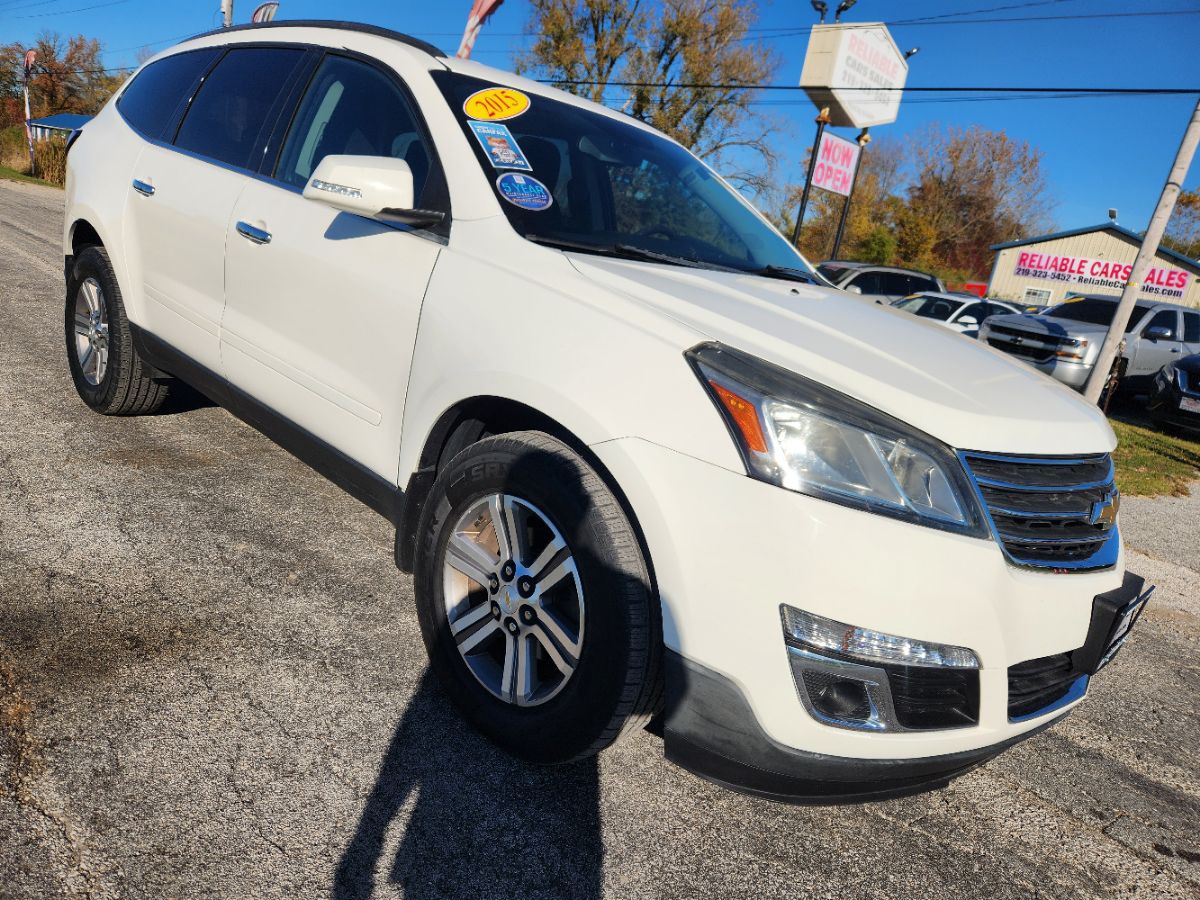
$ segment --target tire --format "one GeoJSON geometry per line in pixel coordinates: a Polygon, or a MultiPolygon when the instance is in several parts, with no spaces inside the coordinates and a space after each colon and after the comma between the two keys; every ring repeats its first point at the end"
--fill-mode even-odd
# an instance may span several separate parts
{"type": "Polygon", "coordinates": [[[139,356],[134,346],[120,290],[106,250],[102,247],[89,246],[78,254],[67,282],[64,323],[67,357],[73,382],[80,397],[96,413],[114,416],[145,415],[157,411],[169,397],[171,380],[147,365],[139,356]]]}
{"type": "Polygon", "coordinates": [[[515,757],[538,763],[564,763],[598,753],[627,731],[644,724],[661,703],[661,611],[638,538],[616,497],[592,467],[565,444],[541,432],[517,432],[484,439],[457,454],[439,473],[425,506],[418,532],[415,584],[420,625],[434,671],[462,715],[488,738],[515,757]],[[490,512],[489,497],[508,508],[522,545],[516,571],[505,570],[490,512]],[[461,536],[450,552],[451,537],[460,532],[465,515],[485,545],[489,564],[465,566],[478,574],[472,579],[462,573],[461,536]],[[526,670],[534,673],[530,680],[506,679],[502,660],[518,645],[530,648],[526,670]],[[551,558],[547,543],[557,536],[566,546],[551,558]],[[521,580],[547,558],[539,573],[543,580],[521,580]],[[448,587],[454,588],[455,615],[446,603],[448,587]],[[515,639],[505,630],[515,626],[523,630],[515,639]],[[477,642],[470,656],[458,650],[477,642]],[[521,615],[534,616],[527,626],[521,615]]]}

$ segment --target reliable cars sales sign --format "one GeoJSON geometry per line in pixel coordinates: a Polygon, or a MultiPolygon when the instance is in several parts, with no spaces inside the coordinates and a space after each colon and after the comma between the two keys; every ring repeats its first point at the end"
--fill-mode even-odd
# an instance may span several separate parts
{"type": "Polygon", "coordinates": [[[844,196],[850,195],[859,153],[859,148],[857,144],[825,132],[822,136],[812,180],[813,186],[825,189],[844,196]]]}
{"type": "Polygon", "coordinates": [[[831,125],[862,128],[891,123],[897,118],[902,92],[908,74],[908,64],[883,23],[849,23],[813,26],[800,79],[800,85],[818,108],[829,107],[831,125]]]}
{"type": "MultiPolygon", "coordinates": [[[[1030,252],[1020,252],[1014,266],[1014,274],[1020,277],[1032,277],[1081,285],[1121,290],[1130,276],[1133,265],[1117,261],[1030,252]]],[[[1158,265],[1148,271],[1140,288],[1140,295],[1180,298],[1189,284],[1190,276],[1188,272],[1173,267],[1158,265]]]]}

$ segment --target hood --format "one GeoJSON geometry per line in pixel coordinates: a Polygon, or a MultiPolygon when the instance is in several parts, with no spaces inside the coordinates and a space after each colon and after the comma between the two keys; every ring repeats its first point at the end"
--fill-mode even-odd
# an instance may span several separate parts
{"type": "Polygon", "coordinates": [[[566,256],[585,278],[652,307],[711,339],[757,356],[850,395],[963,450],[1049,455],[1110,451],[1116,440],[1102,413],[1055,380],[973,340],[899,310],[835,290],[757,276],[628,261],[571,253],[566,256]]]}
{"type": "Polygon", "coordinates": [[[1107,327],[1088,323],[1058,318],[1050,318],[1036,315],[1014,314],[990,316],[984,324],[989,328],[999,325],[1022,330],[1034,334],[1064,337],[1093,339],[1102,341],[1108,331],[1107,327]]]}

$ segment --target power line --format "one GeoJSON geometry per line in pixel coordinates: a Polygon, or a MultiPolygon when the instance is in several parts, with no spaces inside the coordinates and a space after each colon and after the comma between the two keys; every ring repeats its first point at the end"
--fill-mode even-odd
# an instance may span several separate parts
{"type": "MultiPolygon", "coordinates": [[[[847,91],[932,93],[1010,93],[1021,92],[1034,94],[1147,95],[1159,94],[1178,95],[1191,95],[1200,94],[1200,87],[1177,88],[1159,87],[1146,88],[1078,87],[954,86],[921,86],[898,88],[847,86],[807,86],[813,89],[847,91]]],[[[734,90],[801,91],[807,89],[801,85],[733,83],[699,83],[695,82],[663,83],[616,81],[601,82],[597,81],[557,79],[537,79],[541,83],[558,86],[591,86],[637,88],[660,88],[734,90]]]]}
{"type": "Polygon", "coordinates": [[[118,5],[128,2],[130,0],[110,0],[110,2],[102,3],[73,9],[19,16],[13,16],[12,19],[24,19],[41,18],[71,14],[118,5]]]}

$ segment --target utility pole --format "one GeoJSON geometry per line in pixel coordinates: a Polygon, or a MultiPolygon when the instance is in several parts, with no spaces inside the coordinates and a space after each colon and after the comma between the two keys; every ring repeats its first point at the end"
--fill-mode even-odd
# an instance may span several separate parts
{"type": "Polygon", "coordinates": [[[23,82],[24,96],[25,127],[30,165],[30,176],[36,176],[36,164],[33,138],[30,123],[31,114],[29,92],[29,81],[37,56],[37,50],[30,49],[25,53],[23,70],[24,76],[23,82]]]}
{"type": "Polygon", "coordinates": [[[799,209],[791,241],[794,247],[798,246],[799,237],[809,198],[822,136],[825,128],[830,120],[829,108],[822,108],[815,120],[817,125],[815,138],[810,157],[805,184],[803,190],[799,209]]]}
{"type": "Polygon", "coordinates": [[[1124,338],[1143,278],[1154,260],[1183,182],[1186,177],[1200,139],[1200,102],[1198,102],[1183,136],[1175,159],[1143,239],[1129,278],[1126,283],[1114,317],[1086,386],[1084,395],[1089,402],[1098,404],[1105,384],[1109,381],[1120,345],[1124,338]]]}
{"type": "Polygon", "coordinates": [[[221,10],[223,18],[223,27],[231,27],[233,23],[233,0],[221,0],[221,10]]]}
{"type": "Polygon", "coordinates": [[[851,182],[850,189],[844,201],[830,258],[837,259],[844,234],[854,190],[862,167],[866,148],[871,139],[867,128],[863,128],[856,140],[860,148],[851,182]]]}

